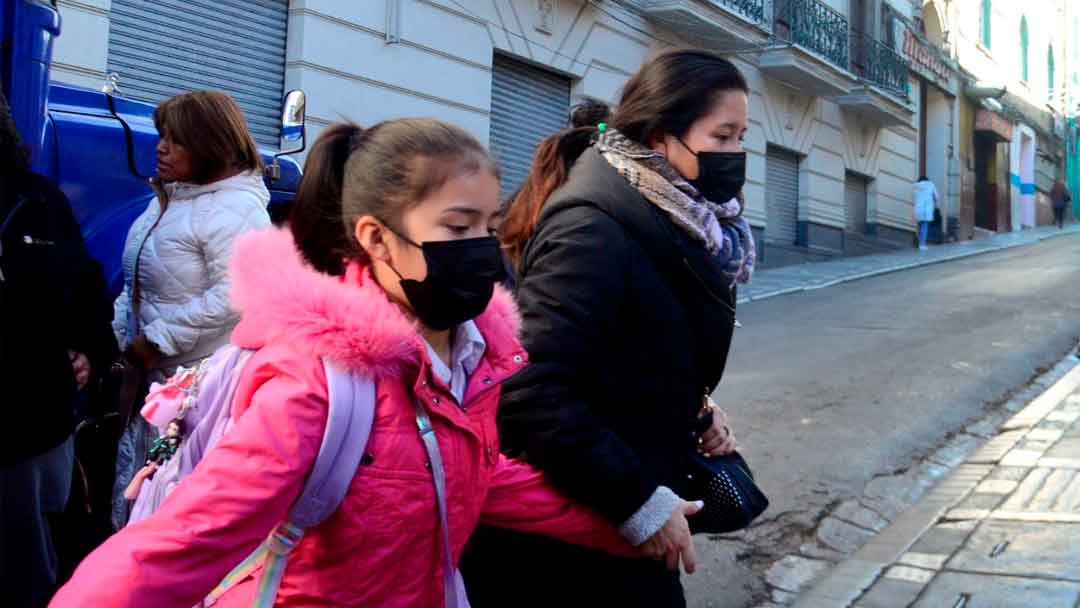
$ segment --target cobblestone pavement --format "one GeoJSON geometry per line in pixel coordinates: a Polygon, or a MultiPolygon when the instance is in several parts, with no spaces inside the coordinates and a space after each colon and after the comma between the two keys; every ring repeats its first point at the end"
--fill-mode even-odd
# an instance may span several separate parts
{"type": "Polygon", "coordinates": [[[997,251],[1030,244],[1058,236],[1080,233],[1080,223],[1073,223],[1060,230],[1055,226],[1045,227],[1014,233],[1004,233],[981,239],[937,246],[932,246],[927,252],[912,248],[894,252],[768,269],[757,271],[749,286],[740,288],[740,303],[769,298],[796,292],[826,288],[841,283],[997,251]]]}
{"type": "MultiPolygon", "coordinates": [[[[913,506],[799,597],[794,606],[805,608],[899,608],[1076,607],[1080,603],[1080,368],[1076,367],[1001,426],[999,431],[913,506]]],[[[794,560],[785,567],[809,580],[827,570],[805,560],[794,560]]],[[[867,521],[862,524],[872,528],[876,522],[867,521]]]]}
{"type": "Polygon", "coordinates": [[[695,608],[768,608],[793,603],[798,595],[886,528],[996,434],[1003,423],[1044,392],[1072,368],[1061,360],[1080,341],[1080,300],[1075,297],[1080,278],[1080,231],[1066,236],[976,256],[744,304],[723,383],[714,397],[730,414],[742,450],[770,501],[770,509],[750,529],[730,535],[696,535],[699,572],[683,578],[689,605],[695,608]]]}

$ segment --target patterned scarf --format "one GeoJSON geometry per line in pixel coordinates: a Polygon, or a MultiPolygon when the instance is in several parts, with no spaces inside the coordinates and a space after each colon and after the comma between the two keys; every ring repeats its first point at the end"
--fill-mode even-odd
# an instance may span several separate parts
{"type": "Polygon", "coordinates": [[[673,168],[661,154],[627,138],[616,130],[609,127],[598,138],[596,146],[602,157],[623,177],[649,201],[663,211],[695,240],[701,242],[709,253],[717,257],[722,266],[722,271],[732,285],[749,282],[754,270],[756,255],[754,240],[749,224],[741,215],[743,205],[736,197],[719,205],[706,199],[673,168]]]}

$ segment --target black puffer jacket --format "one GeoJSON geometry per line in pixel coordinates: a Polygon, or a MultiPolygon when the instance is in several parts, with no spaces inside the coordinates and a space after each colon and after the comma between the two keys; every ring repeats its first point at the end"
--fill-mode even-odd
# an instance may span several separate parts
{"type": "MultiPolygon", "coordinates": [[[[702,397],[716,388],[724,368],[734,326],[734,305],[730,290],[709,253],[643,197],[592,148],[577,161],[565,185],[547,202],[520,264],[518,299],[523,318],[523,343],[530,354],[531,365],[504,385],[499,421],[503,450],[526,458],[573,498],[592,507],[616,525],[622,524],[646,502],[660,484],[672,487],[694,445],[702,397]]],[[[520,535],[487,530],[476,543],[474,567],[465,570],[476,608],[510,601],[504,593],[521,583],[531,590],[525,605],[586,605],[589,600],[623,606],[669,606],[683,603],[678,579],[657,562],[639,560],[635,563],[520,535]],[[595,598],[582,597],[577,581],[598,592],[595,598]],[[538,590],[526,580],[558,582],[538,590]]]]}
{"type": "Polygon", "coordinates": [[[111,308],[107,299],[101,267],[88,253],[66,196],[46,179],[35,174],[23,173],[4,179],[0,189],[0,267],[4,279],[0,280],[0,393],[4,422],[0,436],[0,466],[10,465],[45,452],[62,443],[74,431],[74,400],[77,390],[68,350],[87,354],[93,372],[104,372],[117,351],[110,325],[111,308]]]}

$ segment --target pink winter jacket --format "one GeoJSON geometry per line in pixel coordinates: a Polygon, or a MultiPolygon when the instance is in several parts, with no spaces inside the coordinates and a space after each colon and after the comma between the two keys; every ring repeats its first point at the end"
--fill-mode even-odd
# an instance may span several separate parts
{"type": "MultiPolygon", "coordinates": [[[[515,336],[519,323],[511,298],[500,290],[476,323],[488,345],[484,358],[469,380],[463,409],[434,376],[417,331],[363,267],[353,264],[342,279],[319,274],[303,264],[287,231],[268,230],[240,238],[232,261],[234,305],[243,316],[231,339],[237,345],[258,350],[242,374],[234,407],[235,425],[152,517],[124,529],[88,557],[50,603],[55,607],[155,606],[189,608],[200,601],[280,523],[299,494],[320,445],[327,413],[327,384],[320,358],[324,356],[376,380],[376,415],[366,454],[340,507],[326,522],[309,530],[292,555],[278,593],[277,606],[437,607],[443,599],[440,533],[432,479],[414,417],[413,396],[426,403],[438,438],[446,472],[450,537],[455,561],[478,522],[539,533],[629,556],[635,553],[610,524],[551,489],[536,470],[499,454],[495,420],[501,381],[525,365],[526,356],[515,336]]],[[[225,594],[215,606],[250,606],[258,572],[225,594]]]]}

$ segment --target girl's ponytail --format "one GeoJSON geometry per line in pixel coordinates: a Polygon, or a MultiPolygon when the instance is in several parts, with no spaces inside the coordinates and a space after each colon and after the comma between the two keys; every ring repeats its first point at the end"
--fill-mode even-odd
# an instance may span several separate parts
{"type": "Polygon", "coordinates": [[[586,97],[571,110],[569,128],[545,139],[537,147],[530,172],[522,185],[506,204],[507,211],[499,228],[500,241],[514,268],[518,267],[525,245],[534,232],[543,206],[554,191],[565,183],[571,167],[605,126],[611,115],[611,108],[602,101],[586,97]]]}
{"type": "Polygon", "coordinates": [[[289,219],[289,226],[297,246],[304,257],[317,271],[332,275],[343,275],[346,261],[358,255],[355,240],[350,237],[344,221],[342,209],[342,190],[346,162],[365,132],[363,128],[351,122],[333,124],[319,135],[306,160],[303,175],[289,219]]]}
{"type": "Polygon", "coordinates": [[[526,244],[534,232],[544,205],[551,194],[565,182],[574,163],[591,144],[598,131],[596,125],[574,128],[559,132],[543,140],[537,147],[529,174],[521,187],[506,204],[507,211],[498,231],[500,241],[514,268],[518,267],[526,244]]]}

